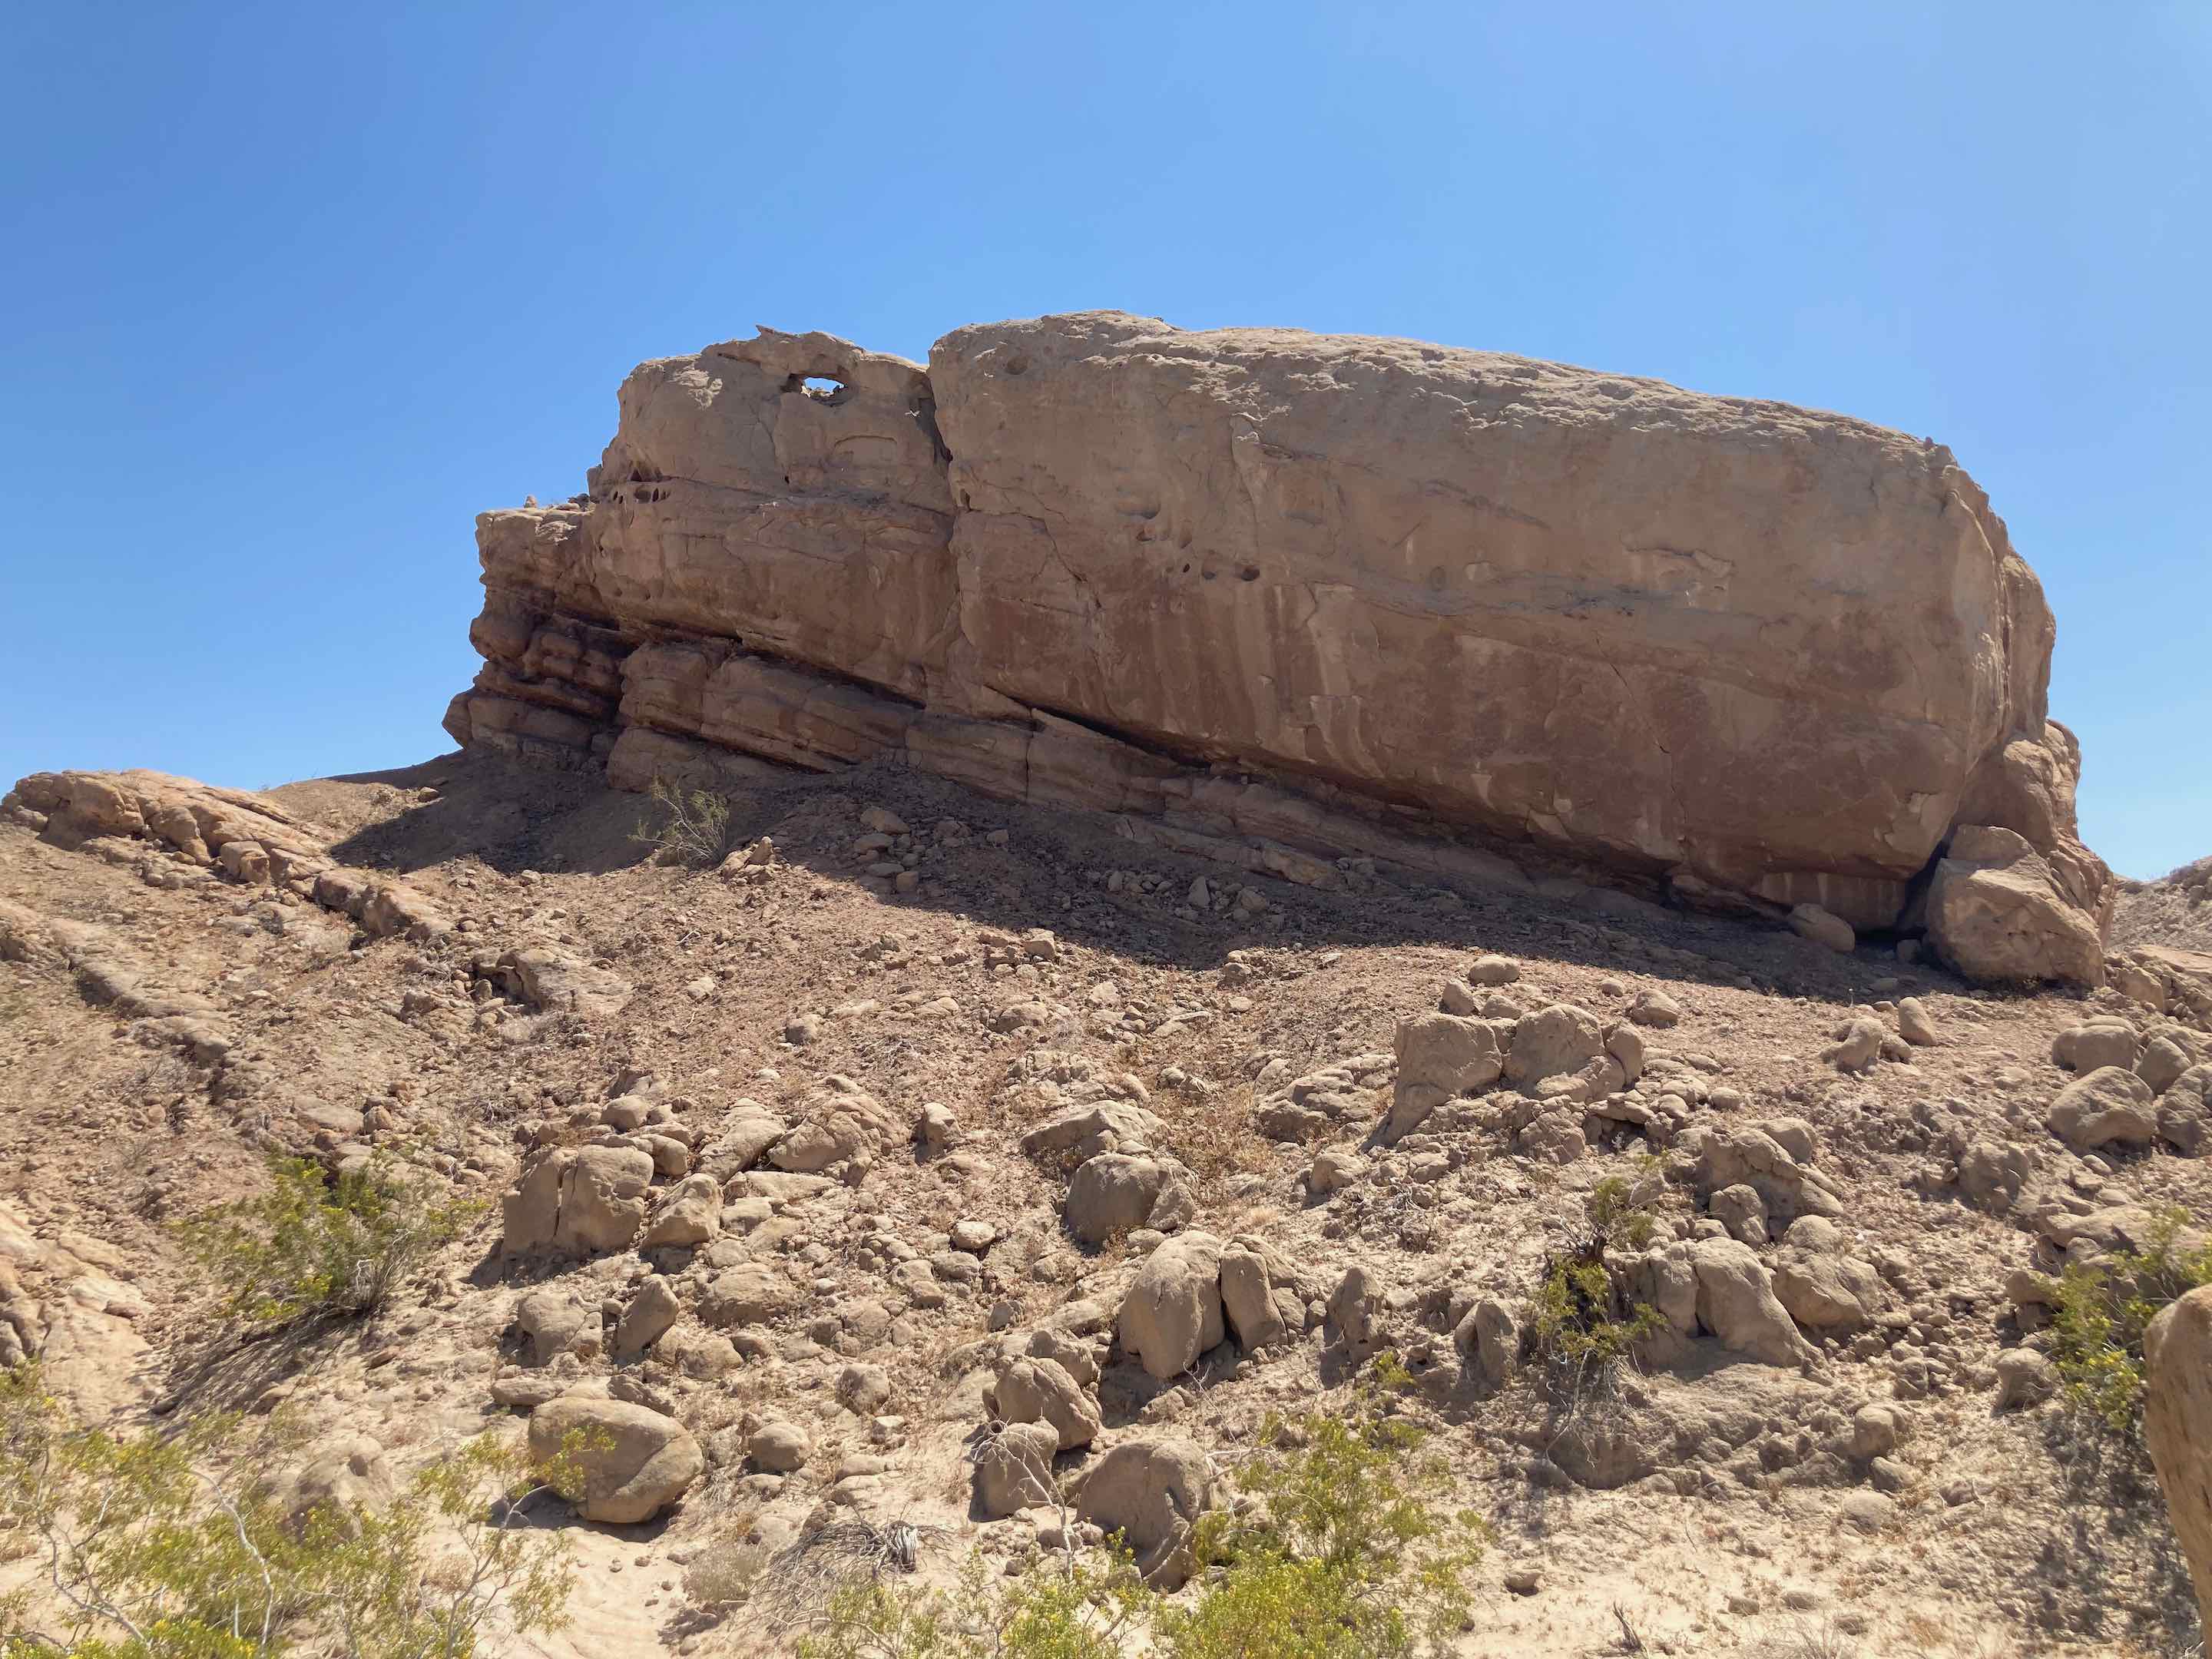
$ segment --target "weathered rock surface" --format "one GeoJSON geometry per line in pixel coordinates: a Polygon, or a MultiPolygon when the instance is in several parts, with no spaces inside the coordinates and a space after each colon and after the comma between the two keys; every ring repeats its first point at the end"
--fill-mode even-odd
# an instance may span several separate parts
{"type": "Polygon", "coordinates": [[[1163,1243],[1147,1258],[1128,1288],[1119,1314],[1118,1334],[1123,1350],[1139,1359],[1151,1376],[1164,1381],[1188,1369],[1200,1353],[1221,1342],[1226,1332],[1219,1286],[1222,1242],[1212,1235],[1192,1231],[1163,1243]]]}
{"type": "Polygon", "coordinates": [[[1634,1297],[1657,1310],[1675,1337],[1690,1338],[1702,1331],[1717,1338],[1724,1347],[1771,1365],[1791,1367],[1814,1356],[1775,1291],[1774,1275],[1750,1247],[1732,1237],[1709,1237],[1670,1244],[1631,1261],[1626,1276],[1634,1297]]]}
{"type": "Polygon", "coordinates": [[[2022,836],[2002,827],[1973,825],[1960,829],[1937,867],[1928,896],[1928,935],[1945,960],[1970,977],[1988,981],[2022,983],[2051,979],[2099,986],[2105,979],[2103,939],[2113,898],[2110,873],[2086,851],[2069,862],[2057,848],[2047,860],[2022,836]]]}
{"type": "Polygon", "coordinates": [[[502,1196],[502,1249],[512,1255],[544,1249],[564,1254],[591,1255],[629,1248],[644,1223],[654,1164],[649,1153],[624,1145],[554,1148],[538,1153],[525,1167],[515,1185],[502,1196]]]}
{"type": "Polygon", "coordinates": [[[991,1400],[999,1416],[1009,1424],[1043,1423],[1050,1426],[1057,1436],[1056,1451],[1089,1445],[1103,1428],[1099,1409],[1064,1367],[1054,1359],[1021,1358],[1009,1362],[1000,1371],[992,1389],[991,1400]]]}
{"type": "Polygon", "coordinates": [[[2144,1437],[2163,1490],[2174,1532],[2182,1545],[2206,1622],[2212,1626],[2212,1286],[2191,1291],[2160,1311],[2151,1322],[2145,1336],[2144,1437]]]}
{"type": "Polygon", "coordinates": [[[2114,1142],[2143,1145],[2156,1139],[2159,1132],[2153,1091],[2137,1075],[2114,1066],[2104,1066],[2068,1085],[2052,1103],[2049,1119],[2052,1130],[2078,1149],[2087,1151],[2114,1142]]]}
{"type": "Polygon", "coordinates": [[[692,1434],[674,1419],[645,1406],[599,1396],[571,1394],[547,1402],[532,1412],[527,1430],[531,1457],[544,1462],[562,1457],[573,1462],[581,1477],[582,1492],[576,1501],[577,1511],[584,1519],[617,1525],[647,1521],[681,1497],[705,1470],[704,1455],[692,1434]]]}
{"type": "Polygon", "coordinates": [[[974,1458],[973,1491],[975,1511],[986,1519],[1013,1515],[1024,1507],[1054,1502],[1053,1465],[1059,1437],[1049,1422],[1029,1421],[994,1425],[978,1447],[974,1458]]]}
{"type": "Polygon", "coordinates": [[[1209,1456],[1199,1444],[1179,1437],[1132,1439],[1113,1448],[1071,1484],[1077,1516],[1125,1540],[1140,1571],[1152,1583],[1170,1590],[1181,1587],[1193,1569],[1189,1533],[1200,1513],[1212,1504],[1218,1480],[1209,1456]]]}
{"type": "Polygon", "coordinates": [[[595,769],[626,787],[697,769],[741,776],[767,763],[823,770],[887,754],[999,796],[1120,813],[1128,833],[1318,885],[1336,884],[1335,857],[1360,854],[1473,885],[1527,885],[1515,865],[1463,840],[1529,842],[1682,896],[1749,895],[1775,915],[1815,905],[1844,931],[1896,925],[1913,881],[1950,842],[1928,913],[1940,950],[1973,975],[2099,981],[2110,877],[2074,836],[2074,740],[2045,716],[2052,619],[1979,489],[1942,447],[1850,419],[1521,359],[1397,341],[1253,329],[1189,332],[1121,313],[1093,313],[957,330],[921,367],[821,336],[773,332],[640,366],[623,387],[619,429],[580,497],[479,518],[487,605],[471,632],[486,665],[447,718],[463,744],[595,769]],[[2014,832],[2021,856],[1971,857],[1960,824],[2014,832]]]}
{"type": "MultiPolygon", "coordinates": [[[[453,931],[453,921],[425,895],[404,882],[331,864],[327,850],[331,834],[262,796],[141,769],[120,772],[70,771],[28,775],[0,800],[0,818],[38,827],[43,839],[65,848],[138,842],[180,864],[201,867],[207,877],[248,887],[276,885],[352,919],[372,938],[402,936],[424,945],[443,939],[453,931]]],[[[16,930],[0,919],[0,959],[15,959],[8,939],[16,930]]],[[[77,955],[64,939],[64,955],[77,955]]]]}
{"type": "Polygon", "coordinates": [[[1070,1231],[1082,1242],[1094,1246],[1147,1224],[1164,1231],[1182,1224],[1194,1212],[1195,1205],[1184,1170],[1171,1160],[1138,1154],[1108,1152],[1085,1161],[1074,1171],[1064,1210],[1070,1231]]]}
{"type": "Polygon", "coordinates": [[[1650,1380],[1647,1403],[1619,1412],[1577,1413],[1547,1444],[1549,1456],[1576,1482],[1595,1489],[1613,1489],[1655,1474],[1668,1474],[1679,1491],[1696,1490],[1711,1478],[1705,1464],[1736,1459],[1757,1472],[1759,1443],[1777,1422],[1798,1422],[1820,1399],[1820,1391],[1791,1374],[1739,1364],[1688,1385],[1662,1374],[1650,1380]]]}

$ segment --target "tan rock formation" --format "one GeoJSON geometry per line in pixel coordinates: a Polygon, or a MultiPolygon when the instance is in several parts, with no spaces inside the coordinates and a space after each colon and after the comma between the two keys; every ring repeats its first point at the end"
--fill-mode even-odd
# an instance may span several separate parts
{"type": "Polygon", "coordinates": [[[1655,896],[1826,913],[1832,933],[1892,927],[1958,824],[2012,831],[2027,853],[1993,871],[1949,859],[1937,945],[1968,973],[2098,981],[2111,878],[2075,836],[2078,749],[2045,712],[2052,623],[2038,584],[1978,489],[1941,447],[1846,418],[1486,353],[1265,329],[1188,332],[1119,313],[966,327],[937,343],[927,370],[822,336],[772,332],[640,367],[622,388],[620,428],[583,496],[478,520],[488,603],[471,633],[487,665],[447,715],[460,742],[608,772],[618,784],[764,762],[822,770],[886,754],[1003,797],[1121,813],[1126,832],[1297,880],[1331,885],[1337,857],[1370,856],[1453,884],[1523,884],[1522,860],[1599,866],[1655,896]]]}

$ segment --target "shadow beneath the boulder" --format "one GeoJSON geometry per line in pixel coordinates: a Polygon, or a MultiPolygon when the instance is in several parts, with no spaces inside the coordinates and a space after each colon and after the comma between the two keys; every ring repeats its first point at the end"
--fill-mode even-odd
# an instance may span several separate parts
{"type": "Polygon", "coordinates": [[[349,1346],[367,1346],[363,1328],[317,1322],[259,1334],[222,1328],[198,1340],[186,1340],[173,1354],[167,1369],[167,1387],[152,1408],[158,1416],[189,1417],[208,1412],[250,1412],[270,1390],[294,1378],[349,1346]]]}
{"type": "Polygon", "coordinates": [[[2120,1435],[2087,1414],[2061,1407],[2045,1412],[2040,1428],[2046,1449],[2063,1477],[2059,1519],[2026,1566],[2024,1583],[2038,1601],[2037,1618],[2048,1628],[2075,1638],[2106,1641],[2154,1635],[2168,1652],[2196,1652],[2201,1636],[2199,1611],[2185,1557],[2171,1529],[2163,1493],[2141,1441],[2120,1435]]]}
{"type": "MultiPolygon", "coordinates": [[[[734,781],[721,792],[730,809],[725,844],[735,848],[769,836],[779,861],[830,887],[865,887],[878,895],[888,920],[907,911],[951,914],[1013,933],[1044,924],[1066,941],[1148,964],[1202,971],[1219,968],[1234,950],[1430,945],[1449,951],[1489,951],[1691,983],[1741,986],[1857,1008],[1882,996],[1958,989],[1961,981],[1934,965],[1904,966],[1872,942],[1849,957],[1765,925],[1647,905],[1619,915],[1509,888],[1453,892],[1408,880],[1374,880],[1364,892],[1305,887],[1120,837],[1112,816],[1013,805],[879,759],[830,775],[791,772],[787,782],[734,781]],[[921,892],[895,895],[865,870],[880,854],[855,849],[863,805],[895,811],[934,850],[921,892]],[[1269,905],[1261,915],[1183,915],[1185,891],[1199,875],[1224,893],[1249,887],[1269,905]],[[948,818],[975,832],[939,848],[930,827],[948,818]],[[984,831],[1007,830],[1011,846],[991,846],[984,831]]],[[[659,810],[644,797],[611,790],[586,775],[542,769],[495,756],[459,751],[418,766],[336,779],[437,793],[342,839],[330,849],[343,862],[404,874],[468,857],[507,874],[604,874],[647,862],[659,810]]],[[[677,879],[702,918],[745,909],[749,893],[702,872],[677,879]]]]}

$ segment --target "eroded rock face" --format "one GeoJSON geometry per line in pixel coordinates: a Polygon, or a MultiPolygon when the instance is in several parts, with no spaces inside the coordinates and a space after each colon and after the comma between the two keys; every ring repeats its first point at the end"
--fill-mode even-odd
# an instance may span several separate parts
{"type": "Polygon", "coordinates": [[[1226,1329],[1219,1289],[1221,1242],[1212,1235],[1193,1231],[1162,1244],[1145,1261],[1125,1297],[1118,1317],[1118,1335],[1125,1351],[1139,1360],[1151,1376],[1164,1382],[1188,1370],[1201,1352],[1222,1341],[1226,1329]]]}
{"type": "Polygon", "coordinates": [[[823,336],[773,332],[640,366],[622,388],[620,428],[582,496],[478,520],[488,602],[471,634],[487,665],[447,720],[462,743],[608,771],[617,783],[771,763],[824,770],[887,753],[996,795],[1121,813],[1134,834],[1322,885],[1355,853],[1478,885],[1526,878],[1468,839],[1530,842],[1686,896],[1748,895],[1776,916],[1810,904],[1845,930],[1896,925],[1912,883],[1960,823],[2014,831],[2037,867],[1962,873],[1942,903],[1947,956],[1979,973],[1977,932],[2002,939],[1991,972],[2095,979],[2111,878],[2075,837],[2075,746],[2045,714],[2052,623],[2037,582],[1978,488],[1942,447],[1845,418],[1486,353],[1267,329],[1189,332],[1115,312],[965,327],[936,343],[927,369],[823,336]],[[2000,897],[2029,925],[1973,920],[2000,897]],[[2040,885],[2021,905],[1986,888],[2040,885]]]}

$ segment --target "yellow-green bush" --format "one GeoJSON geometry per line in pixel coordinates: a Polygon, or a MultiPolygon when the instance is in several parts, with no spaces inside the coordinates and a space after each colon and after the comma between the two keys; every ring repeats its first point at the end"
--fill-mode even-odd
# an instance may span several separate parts
{"type": "Polygon", "coordinates": [[[27,1366],[0,1380],[0,1506],[38,1559],[38,1587],[0,1605],[0,1659],[276,1659],[310,1653],[346,1659],[471,1659],[489,1632],[550,1630],[563,1623],[571,1577],[564,1539],[515,1524],[515,1506],[540,1484],[574,1488],[573,1463],[532,1470],[517,1453],[484,1437],[432,1464],[386,1507],[326,1507],[289,1515],[253,1474],[271,1448],[241,1444],[239,1419],[203,1418],[169,1433],[114,1434],[71,1423],[27,1366]]]}
{"type": "Polygon", "coordinates": [[[1011,1581],[994,1572],[979,1554],[964,1563],[958,1587],[951,1592],[916,1593],[877,1579],[839,1590],[797,1644],[799,1659],[1117,1659],[1130,1650],[1124,1644],[1157,1601],[1123,1558],[1111,1557],[1103,1565],[1064,1560],[1011,1581]]]}
{"type": "Polygon", "coordinates": [[[1469,1575],[1481,1556],[1486,1529],[1474,1514],[1449,1506],[1452,1481],[1444,1462],[1421,1450],[1422,1435],[1371,1388],[1357,1392],[1349,1412],[1269,1421],[1259,1452],[1232,1477],[1249,1502],[1202,1516],[1191,1538],[1198,1572],[1184,1595],[1169,1598],[1144,1585],[1125,1555],[1110,1551],[1098,1562],[1054,1555],[1012,1582],[972,1558],[956,1591],[917,1593],[875,1579],[835,1595],[799,1650],[811,1659],[1115,1659],[1139,1650],[1161,1659],[1413,1659],[1442,1651],[1470,1620],[1469,1575]]]}
{"type": "Polygon", "coordinates": [[[181,1225],[180,1232],[188,1252],[217,1284],[225,1315],[263,1328],[366,1313],[382,1304],[395,1285],[460,1232],[482,1208],[477,1203],[434,1197],[427,1184],[380,1156],[368,1169],[329,1180],[314,1163],[294,1158],[272,1159],[269,1189],[210,1210],[181,1225]]]}
{"type": "Polygon", "coordinates": [[[630,839],[653,847],[656,856],[667,862],[699,866],[717,863],[729,850],[728,826],[732,806],[725,797],[701,789],[686,790],[656,775],[650,786],[650,799],[660,811],[658,823],[641,819],[630,839]]]}
{"type": "Polygon", "coordinates": [[[1614,1246],[1639,1249],[1652,1242],[1656,1221],[1649,1205],[1625,1177],[1609,1176],[1596,1184],[1586,1199],[1587,1224],[1581,1235],[1547,1261],[1533,1301],[1532,1319],[1534,1349],[1550,1368],[1577,1382],[1605,1375],[1629,1358],[1636,1345],[1656,1333],[1663,1321],[1649,1304],[1631,1303],[1622,1291],[1608,1255],[1614,1246]]]}
{"type": "Polygon", "coordinates": [[[1245,1511],[1217,1511],[1200,1518],[1194,1546],[1206,1576],[1189,1605],[1165,1607],[1156,1621],[1156,1650],[1168,1659],[1396,1659],[1442,1651],[1471,1617],[1468,1577],[1480,1559],[1487,1529],[1474,1512],[1449,1507],[1453,1477],[1443,1459],[1423,1452],[1421,1430],[1388,1411],[1384,1395],[1363,1389],[1348,1413],[1270,1420],[1261,1435],[1262,1454],[1237,1470],[1235,1484],[1255,1502],[1245,1511]]]}
{"type": "Polygon", "coordinates": [[[2212,1282],[2212,1243],[2184,1250],[2183,1236],[2191,1221],[2187,1212],[2175,1206],[2159,1212],[2141,1250],[2117,1251],[2094,1265],[2070,1265],[2060,1280],[2053,1320],[2056,1363],[2072,1402],[2118,1434],[2131,1437],[2139,1433],[2143,1389],[2143,1339],[2150,1322],[2165,1306],[2189,1291],[2212,1282]]]}

